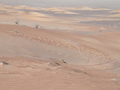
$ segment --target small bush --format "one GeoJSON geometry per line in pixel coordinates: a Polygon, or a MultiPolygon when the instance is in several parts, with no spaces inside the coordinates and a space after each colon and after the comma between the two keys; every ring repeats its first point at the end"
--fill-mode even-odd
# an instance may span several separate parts
{"type": "Polygon", "coordinates": [[[39,28],[39,24],[36,23],[35,26],[36,30],[37,29],[39,28]]]}
{"type": "Polygon", "coordinates": [[[15,24],[17,24],[18,25],[20,20],[18,19],[20,18],[16,18],[15,24]]]}

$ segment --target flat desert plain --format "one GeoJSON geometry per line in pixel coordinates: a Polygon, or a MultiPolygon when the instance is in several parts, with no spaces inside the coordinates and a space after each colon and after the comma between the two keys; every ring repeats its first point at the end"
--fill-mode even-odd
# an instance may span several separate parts
{"type": "MultiPolygon", "coordinates": [[[[82,19],[75,18],[70,17],[78,13],[69,10],[77,10],[98,11],[105,10],[109,11],[109,9],[94,9],[86,7],[80,8],[54,8],[39,8],[23,6],[15,6],[1,5],[0,8],[0,90],[120,90],[120,30],[119,23],[112,22],[112,23],[104,25],[99,25],[84,23],[85,21],[104,20],[111,20],[115,21],[120,15],[108,15],[108,18],[100,17],[102,18],[94,17],[78,17],[82,19]],[[37,10],[44,11],[44,13],[36,12],[37,10]],[[56,14],[62,15],[58,17],[53,16],[56,14]],[[51,12],[55,12],[51,16],[51,12]],[[67,14],[70,18],[68,19],[67,14]],[[18,24],[17,26],[16,21],[18,24]]],[[[110,11],[111,13],[120,11],[110,11]]]]}

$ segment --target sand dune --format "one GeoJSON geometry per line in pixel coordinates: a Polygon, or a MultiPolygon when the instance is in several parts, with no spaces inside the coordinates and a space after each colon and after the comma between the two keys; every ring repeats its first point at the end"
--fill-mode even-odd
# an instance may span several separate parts
{"type": "Polygon", "coordinates": [[[67,14],[77,14],[77,13],[66,11],[60,11],[55,13],[67,14]]]}
{"type": "Polygon", "coordinates": [[[111,15],[108,17],[120,17],[120,14],[115,14],[117,15],[111,15]]]}
{"type": "MultiPolygon", "coordinates": [[[[20,38],[24,38],[34,40],[32,41],[27,41],[23,39],[22,40],[22,42],[26,42],[26,44],[21,47],[20,45],[19,48],[24,48],[24,50],[31,52],[32,52],[33,49],[28,49],[32,47],[33,48],[36,50],[35,46],[31,43],[36,43],[36,45],[43,45],[43,50],[44,51],[49,54],[50,53],[52,52],[52,47],[49,51],[49,48],[47,52],[44,49],[45,47],[50,47],[49,46],[49,45],[53,45],[54,52],[58,52],[56,54],[58,53],[58,58],[55,59],[62,60],[62,58],[67,60],[67,61],[71,63],[82,64],[88,64],[92,65],[93,64],[98,64],[106,62],[110,60],[114,60],[118,58],[119,58],[119,44],[120,44],[119,39],[119,35],[120,33],[116,32],[115,33],[111,32],[108,33],[104,32],[101,35],[99,32],[94,35],[88,34],[87,36],[85,35],[75,33],[71,32],[63,31],[56,31],[40,30],[36,30],[36,29],[23,26],[14,26],[7,25],[7,27],[4,26],[6,25],[1,25],[1,32],[10,34],[11,35],[18,37],[17,39],[16,37],[15,41],[18,39],[18,41],[21,40],[20,38]],[[68,53],[68,57],[64,56],[66,54],[67,50],[70,50],[71,53],[68,53]],[[31,44],[29,48],[24,47],[27,43],[31,44]],[[72,53],[76,53],[75,55],[73,54],[72,56],[74,57],[70,58],[68,58],[72,53]],[[46,43],[44,44],[46,45],[35,42],[34,41],[41,41],[39,42],[46,43]],[[64,48],[60,50],[62,50],[65,52],[63,53],[58,49],[60,48],[64,48]],[[72,58],[75,58],[75,62],[71,60],[73,59],[72,58]],[[118,46],[116,46],[117,44],[118,46]],[[97,60],[95,61],[93,60],[97,60]],[[94,63],[92,62],[94,61],[94,63]],[[83,38],[80,38],[81,37],[83,38]],[[107,50],[104,50],[105,49],[107,50]],[[82,52],[84,53],[81,53],[82,52]],[[62,54],[62,57],[61,56],[62,54]]],[[[37,58],[41,57],[41,54],[37,54],[37,52],[40,53],[42,52],[38,49],[36,53],[35,51],[33,54],[35,53],[38,55],[32,55],[35,56],[37,58]]],[[[13,45],[10,45],[13,47],[14,43],[17,44],[17,42],[10,41],[7,40],[6,43],[13,43],[13,45]]],[[[2,39],[4,40],[6,36],[5,34],[5,36],[1,33],[3,35],[4,37],[1,37],[1,41],[2,39]]],[[[13,41],[14,39],[14,37],[8,36],[7,37],[12,39],[13,41]]],[[[46,54],[45,53],[43,58],[48,59],[48,58],[45,58],[47,54],[46,54]]],[[[49,56],[49,58],[54,57],[55,57],[53,52],[53,56],[49,56]]],[[[23,51],[20,50],[19,52],[21,55],[23,51]]],[[[87,29],[91,30],[94,28],[89,28],[87,29]]],[[[11,50],[13,48],[8,48],[9,49],[11,50]]],[[[7,48],[7,46],[6,45],[6,50],[7,48]]],[[[85,27],[87,26],[82,26],[85,27]]],[[[87,30],[86,33],[87,35],[87,30]]],[[[3,45],[5,44],[4,42],[3,45]]],[[[29,56],[28,54],[27,56],[29,56]]],[[[13,54],[14,56],[14,53],[13,54]]]]}
{"type": "MultiPolygon", "coordinates": [[[[18,9],[31,10],[42,10],[46,11],[59,12],[71,10],[99,10],[97,11],[102,10],[109,10],[111,9],[101,8],[95,9],[88,7],[72,7],[74,8],[68,7],[55,7],[49,8],[45,8],[35,7],[37,8],[33,7],[30,7],[22,5],[20,6],[14,6],[2,5],[0,8],[2,9],[6,9],[4,10],[9,9],[18,9]]],[[[71,13],[70,12],[70,14],[71,14],[71,13]]]]}
{"type": "Polygon", "coordinates": [[[119,14],[115,15],[108,15],[107,18],[103,16],[99,17],[99,15],[95,17],[94,15],[90,17],[84,15],[80,17],[68,17],[68,16],[73,15],[81,14],[73,11],[77,10],[89,10],[93,11],[105,10],[109,9],[94,9],[87,7],[73,8],[67,7],[40,8],[29,7],[25,6],[14,6],[0,5],[0,20],[0,78],[1,82],[0,83],[0,90],[81,90],[120,90],[120,33],[120,29],[119,24],[113,23],[113,27],[110,23],[109,27],[105,26],[85,24],[84,21],[100,21],[119,20],[111,17],[119,17],[119,14]],[[17,16],[19,20],[18,25],[15,25],[17,16]],[[34,10],[41,10],[48,13],[38,12],[34,10]],[[35,28],[35,22],[39,25],[38,29],[35,28]],[[51,14],[47,12],[49,12],[55,13],[51,14]],[[63,15],[62,17],[58,15],[63,15]],[[53,15],[56,14],[59,16],[53,15]],[[67,17],[64,15],[68,15],[67,17]]]}
{"type": "Polygon", "coordinates": [[[88,7],[82,7],[70,8],[69,7],[64,9],[69,10],[109,10],[111,9],[101,8],[95,9],[88,7]]]}
{"type": "Polygon", "coordinates": [[[55,21],[60,22],[65,22],[69,23],[65,20],[66,18],[66,17],[70,19],[71,19],[71,21],[69,20],[71,23],[78,22],[79,24],[80,20],[83,21],[103,21],[101,20],[107,21],[111,21],[109,20],[113,21],[117,19],[114,18],[109,18],[112,17],[119,17],[118,15],[116,16],[111,15],[113,16],[106,15],[108,16],[104,15],[97,15],[93,13],[94,14],[89,17],[85,17],[88,16],[84,14],[83,16],[81,12],[76,12],[79,11],[100,11],[111,10],[109,9],[101,8],[95,9],[88,7],[72,7],[74,8],[66,7],[57,7],[47,8],[33,7],[23,6],[25,5],[18,6],[14,6],[2,5],[0,6],[1,14],[12,15],[16,17],[24,18],[24,20],[26,16],[27,17],[27,21],[29,16],[27,15],[31,15],[29,19],[40,21],[48,21],[57,22],[55,21]],[[71,17],[67,17],[66,15],[71,15],[71,17]],[[59,14],[61,14],[59,15],[63,17],[56,16],[59,14]],[[56,15],[54,15],[54,14],[58,14],[56,15]],[[50,13],[45,13],[48,12],[50,13]],[[60,19],[63,18],[62,20],[60,19]]]}
{"type": "Polygon", "coordinates": [[[114,13],[119,13],[120,11],[120,10],[113,10],[115,11],[110,11],[114,13]]]}
{"type": "MultiPolygon", "coordinates": [[[[78,90],[81,88],[84,90],[102,90],[100,89],[105,90],[107,89],[112,90],[118,90],[120,89],[120,85],[119,78],[120,80],[119,72],[120,74],[119,67],[119,60],[120,50],[119,52],[120,41],[119,37],[120,33],[118,32],[99,32],[95,34],[87,34],[87,30],[85,34],[78,34],[73,32],[61,31],[50,30],[40,29],[36,29],[31,27],[15,25],[7,25],[1,24],[0,27],[0,81],[1,79],[0,85],[1,83],[0,89],[4,90],[8,89],[11,90],[15,89],[19,90],[23,89],[24,90],[30,89],[29,90],[37,89],[36,90],[42,89],[43,90],[47,89],[52,90],[67,90],[65,89],[74,90],[72,89],[78,90]],[[22,83],[24,82],[25,84],[22,83]]],[[[89,30],[91,30],[95,27],[92,26],[89,30]]],[[[83,25],[83,27],[87,27],[87,25],[83,25]]]]}
{"type": "Polygon", "coordinates": [[[57,11],[70,10],[109,10],[111,9],[101,8],[95,9],[88,7],[72,7],[74,8],[68,7],[56,7],[52,8],[46,8],[48,9],[44,8],[43,10],[52,11],[57,11]]]}

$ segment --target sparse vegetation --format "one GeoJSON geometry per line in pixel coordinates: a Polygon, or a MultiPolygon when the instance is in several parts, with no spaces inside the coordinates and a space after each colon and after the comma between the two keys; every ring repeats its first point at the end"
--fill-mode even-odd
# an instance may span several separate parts
{"type": "Polygon", "coordinates": [[[4,61],[2,61],[1,63],[0,61],[0,65],[8,65],[10,64],[4,61]]]}
{"type": "Polygon", "coordinates": [[[37,29],[39,28],[39,24],[37,22],[35,25],[36,30],[37,29]]]}
{"type": "Polygon", "coordinates": [[[99,32],[103,32],[107,29],[105,27],[100,27],[99,32]]]}
{"type": "Polygon", "coordinates": [[[15,24],[17,24],[18,25],[20,20],[18,19],[20,18],[16,18],[15,24]]]}
{"type": "Polygon", "coordinates": [[[68,62],[65,62],[62,58],[62,62],[66,64],[68,62]]]}
{"type": "Polygon", "coordinates": [[[102,32],[102,29],[99,29],[99,32],[102,32]]]}
{"type": "Polygon", "coordinates": [[[102,26],[99,30],[99,32],[102,32],[104,28],[102,26]]]}
{"type": "Polygon", "coordinates": [[[13,32],[18,33],[20,33],[16,30],[13,32]]]}

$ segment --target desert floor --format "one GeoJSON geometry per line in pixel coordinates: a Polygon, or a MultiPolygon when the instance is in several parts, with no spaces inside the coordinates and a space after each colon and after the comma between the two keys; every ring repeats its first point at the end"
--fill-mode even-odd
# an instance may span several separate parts
{"type": "MultiPolygon", "coordinates": [[[[4,10],[5,12],[1,11],[0,16],[0,90],[120,90],[120,28],[116,26],[105,26],[93,25],[81,23],[76,23],[76,20],[60,17],[53,17],[49,15],[39,13],[31,12],[33,11],[27,12],[23,12],[18,9],[23,9],[23,6],[16,7],[4,6],[0,6],[0,10],[4,10]],[[17,20],[20,21],[18,25],[15,25],[15,17],[21,17],[17,20]],[[40,24],[38,29],[35,28],[35,23],[40,24]]],[[[25,7],[29,10],[36,10],[35,8],[25,7]]],[[[63,13],[75,14],[67,11],[63,13]]],[[[56,10],[55,8],[49,10],[56,10]]],[[[58,7],[57,11],[59,11],[58,7]]]]}

